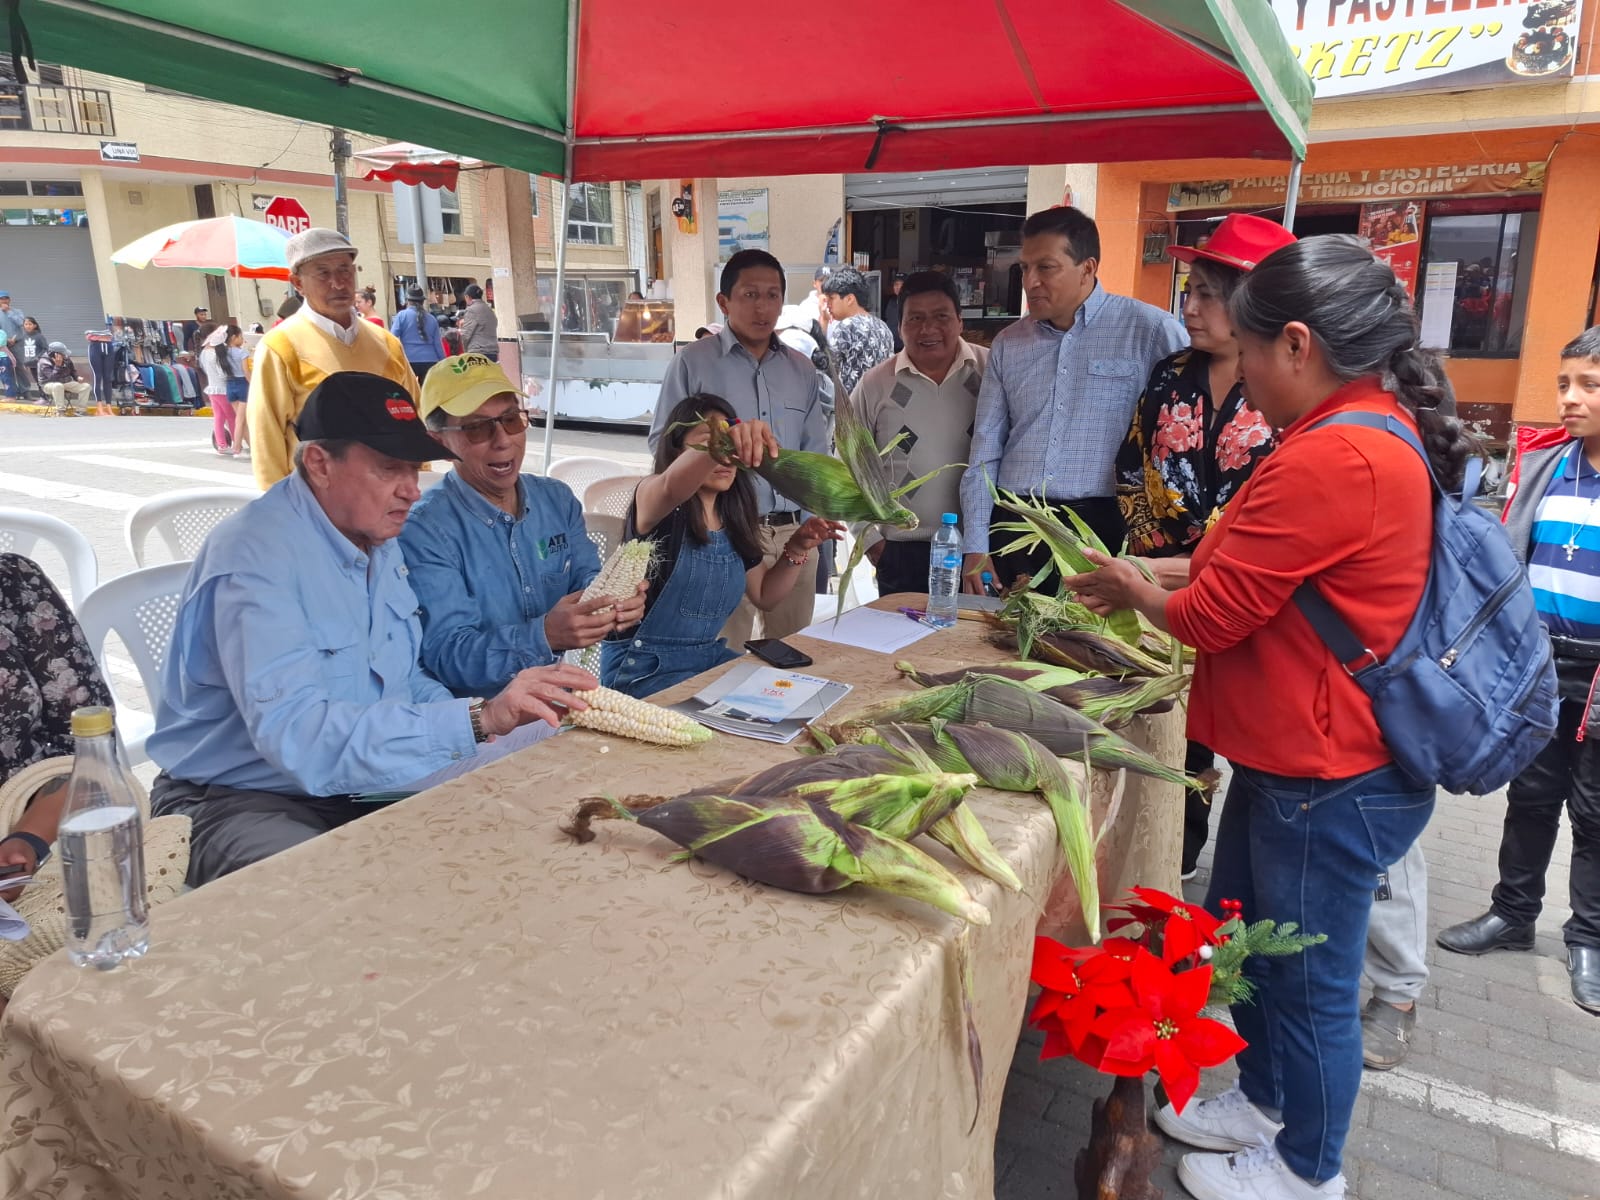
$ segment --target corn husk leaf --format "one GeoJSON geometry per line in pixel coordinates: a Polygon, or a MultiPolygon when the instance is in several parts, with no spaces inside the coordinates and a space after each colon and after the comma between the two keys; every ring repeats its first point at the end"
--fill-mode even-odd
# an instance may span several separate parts
{"type": "Polygon", "coordinates": [[[825,894],[855,883],[925,902],[970,923],[988,924],[988,910],[972,899],[960,881],[936,860],[907,843],[843,819],[823,803],[798,796],[712,796],[692,793],[638,813],[638,822],[678,843],[699,857],[758,882],[808,894],[825,894]]]}
{"type": "MultiPolygon", "coordinates": [[[[1054,569],[1061,578],[1094,571],[1096,567],[1084,553],[1087,548],[1109,555],[1121,553],[1121,546],[1114,551],[1107,547],[1081,518],[1069,509],[1058,509],[1038,497],[1027,497],[998,489],[991,482],[990,489],[995,504],[1011,511],[1019,519],[990,524],[993,531],[1018,533],[1020,537],[1003,548],[1003,552],[1028,551],[1040,546],[1047,549],[1051,559],[1033,580],[1031,586],[1036,589],[1054,569]],[[1067,522],[1061,520],[1060,513],[1065,513],[1067,522]]],[[[1103,624],[1109,633],[1131,645],[1136,644],[1140,635],[1139,615],[1133,610],[1121,610],[1104,619],[1103,624]]]]}
{"type": "Polygon", "coordinates": [[[1090,630],[1061,628],[1037,634],[1030,647],[1030,653],[1041,660],[1081,671],[1117,678],[1132,676],[1156,677],[1170,673],[1170,662],[1155,658],[1124,642],[1090,630]]]}
{"type": "Polygon", "coordinates": [[[836,741],[851,741],[848,731],[854,728],[893,723],[923,723],[935,718],[958,718],[962,712],[975,684],[971,679],[929,689],[865,706],[830,724],[812,727],[821,729],[824,735],[836,741]]]}
{"type": "Polygon", "coordinates": [[[1086,755],[1091,765],[1109,770],[1126,769],[1152,777],[1198,789],[1203,786],[1176,768],[1169,766],[1081,712],[1006,679],[990,677],[977,681],[962,714],[963,723],[988,724],[1025,733],[1042,743],[1053,754],[1074,759],[1086,755]]]}

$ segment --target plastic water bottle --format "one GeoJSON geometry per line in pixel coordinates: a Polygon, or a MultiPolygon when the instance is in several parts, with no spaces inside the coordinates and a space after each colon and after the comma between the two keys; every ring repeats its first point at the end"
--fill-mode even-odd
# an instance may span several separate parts
{"type": "Polygon", "coordinates": [[[984,595],[993,598],[998,598],[1000,595],[1000,591],[994,580],[992,573],[988,571],[981,572],[981,584],[984,595]]]}
{"type": "Polygon", "coordinates": [[[929,595],[926,611],[928,623],[942,628],[951,627],[956,623],[961,579],[961,537],[956,513],[944,513],[941,523],[930,542],[929,595]]]}
{"type": "Polygon", "coordinates": [[[76,709],[70,721],[76,750],[58,833],[67,921],[66,946],[73,962],[109,970],[125,960],[143,955],[148,950],[148,910],[143,853],[143,831],[136,783],[117,748],[112,711],[101,705],[76,709]]]}

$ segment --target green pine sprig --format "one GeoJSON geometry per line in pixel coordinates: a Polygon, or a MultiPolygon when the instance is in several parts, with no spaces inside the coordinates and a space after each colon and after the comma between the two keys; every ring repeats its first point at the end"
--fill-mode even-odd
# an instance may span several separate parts
{"type": "Polygon", "coordinates": [[[1250,1002],[1255,989],[1242,970],[1245,961],[1252,956],[1279,957],[1303,952],[1308,947],[1326,942],[1326,934],[1299,934],[1297,924],[1292,922],[1280,924],[1266,918],[1247,926],[1235,918],[1221,927],[1219,933],[1227,936],[1228,941],[1214,947],[1209,961],[1213,971],[1209,1002],[1217,1006],[1250,1002]]]}

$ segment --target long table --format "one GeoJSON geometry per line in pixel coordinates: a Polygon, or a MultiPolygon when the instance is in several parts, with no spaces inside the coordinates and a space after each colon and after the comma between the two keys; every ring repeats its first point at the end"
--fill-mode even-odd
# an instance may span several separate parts
{"type": "MultiPolygon", "coordinates": [[[[754,884],[698,861],[674,865],[675,846],[626,822],[599,822],[595,842],[578,846],[556,828],[575,800],[598,792],[672,794],[785,759],[793,749],[730,737],[675,751],[574,730],[157,908],[148,957],[106,974],[73,967],[59,954],[32,971],[4,1016],[0,1176],[6,1196],[219,1200],[232,1198],[596,1200],[990,1196],[1001,1093],[1023,1014],[1035,928],[1082,934],[1050,814],[1035,797],[975,790],[969,800],[1025,886],[1010,894],[924,840],[991,910],[992,924],[971,930],[932,908],[861,889],[809,898],[754,884]],[[959,1009],[956,944],[964,935],[975,968],[975,1020],[987,1062],[978,1111],[959,1009]]],[[[1115,824],[1099,851],[1104,897],[1137,883],[1176,888],[1182,805],[1177,787],[1128,775],[1115,824]]],[[[933,669],[1004,658],[965,620],[893,656],[797,637],[820,673],[855,685],[840,711],[907,690],[892,664],[898,656],[933,669]]],[[[1180,715],[1140,719],[1128,733],[1168,762],[1182,761],[1180,715]]],[[[1115,778],[1096,772],[1091,791],[1097,816],[1107,811],[1115,778]]],[[[692,694],[707,675],[664,697],[692,694]]]]}

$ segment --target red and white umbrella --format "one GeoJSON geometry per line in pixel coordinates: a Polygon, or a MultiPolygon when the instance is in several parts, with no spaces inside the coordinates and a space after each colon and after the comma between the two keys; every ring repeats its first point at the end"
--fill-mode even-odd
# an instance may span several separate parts
{"type": "Polygon", "coordinates": [[[355,153],[352,157],[370,165],[364,179],[455,190],[460,169],[481,167],[482,160],[436,150],[410,142],[396,142],[355,153]]]}

